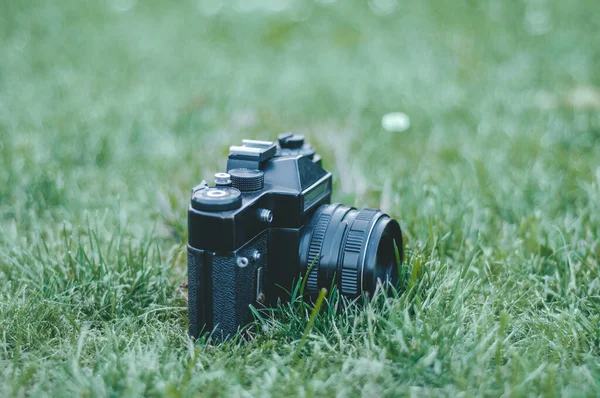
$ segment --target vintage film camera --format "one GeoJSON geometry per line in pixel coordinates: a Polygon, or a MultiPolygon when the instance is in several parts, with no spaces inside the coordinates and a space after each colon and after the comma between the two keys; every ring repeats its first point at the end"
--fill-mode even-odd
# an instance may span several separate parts
{"type": "Polygon", "coordinates": [[[301,135],[281,134],[276,142],[243,140],[243,146],[231,146],[227,164],[227,173],[215,173],[215,186],[208,186],[204,181],[193,189],[188,214],[189,241],[188,246],[188,284],[190,335],[196,337],[205,332],[213,332],[222,337],[232,336],[243,326],[252,321],[250,306],[272,306],[287,298],[294,284],[307,272],[306,291],[314,297],[322,287],[337,286],[341,294],[356,297],[363,293],[373,293],[378,285],[388,287],[397,284],[399,263],[402,259],[402,235],[398,222],[379,210],[357,209],[339,204],[331,204],[332,174],[321,167],[321,158],[301,135]]]}

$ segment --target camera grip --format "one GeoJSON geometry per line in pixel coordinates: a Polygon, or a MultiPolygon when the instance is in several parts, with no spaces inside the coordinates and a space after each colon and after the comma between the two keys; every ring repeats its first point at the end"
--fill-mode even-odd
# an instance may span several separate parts
{"type": "Polygon", "coordinates": [[[238,331],[239,327],[247,324],[253,319],[249,306],[256,303],[258,292],[265,290],[260,286],[265,286],[267,271],[267,232],[265,231],[230,255],[224,256],[201,250],[196,249],[188,245],[188,307],[190,324],[189,333],[192,337],[197,337],[204,332],[214,332],[217,337],[225,337],[232,336],[238,331]]]}
{"type": "Polygon", "coordinates": [[[215,256],[212,267],[212,276],[213,321],[216,328],[216,332],[224,337],[232,336],[238,331],[239,327],[247,324],[252,321],[252,315],[249,305],[257,305],[257,296],[258,290],[262,290],[260,285],[264,286],[267,273],[267,234],[266,230],[234,253],[234,257],[227,257],[215,256]],[[247,264],[241,267],[238,261],[243,258],[247,260],[247,264]],[[261,269],[260,276],[257,270],[261,269]]]}
{"type": "Polygon", "coordinates": [[[189,327],[189,334],[193,337],[198,337],[200,333],[205,327],[207,323],[206,315],[207,311],[206,307],[207,303],[203,298],[206,297],[205,282],[205,256],[206,252],[188,246],[188,254],[187,258],[188,272],[188,311],[190,324],[189,327]]]}

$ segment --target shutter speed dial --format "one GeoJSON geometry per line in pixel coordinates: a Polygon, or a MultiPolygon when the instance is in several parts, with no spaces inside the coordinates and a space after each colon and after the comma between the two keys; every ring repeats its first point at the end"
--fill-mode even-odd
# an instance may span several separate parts
{"type": "Polygon", "coordinates": [[[233,187],[238,189],[243,192],[257,191],[263,189],[264,183],[264,172],[260,170],[254,169],[250,169],[241,168],[237,169],[233,169],[228,171],[229,176],[230,174],[231,182],[233,187]]]}

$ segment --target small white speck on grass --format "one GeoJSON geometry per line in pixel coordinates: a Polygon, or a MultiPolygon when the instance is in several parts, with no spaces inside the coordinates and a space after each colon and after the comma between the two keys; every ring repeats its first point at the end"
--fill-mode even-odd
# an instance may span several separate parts
{"type": "Polygon", "coordinates": [[[374,14],[379,15],[387,15],[392,13],[397,7],[397,0],[370,0],[368,3],[369,7],[374,14]]]}
{"type": "Polygon", "coordinates": [[[386,131],[391,132],[402,132],[408,130],[410,127],[410,120],[407,114],[400,112],[394,112],[386,114],[382,117],[382,126],[386,131]]]}
{"type": "Polygon", "coordinates": [[[566,98],[568,103],[572,108],[579,109],[600,109],[600,90],[595,87],[583,85],[576,87],[569,91],[566,98]]]}
{"type": "Polygon", "coordinates": [[[128,11],[134,7],[136,6],[137,0],[109,0],[108,2],[110,7],[113,11],[121,13],[124,12],[128,11]]]}

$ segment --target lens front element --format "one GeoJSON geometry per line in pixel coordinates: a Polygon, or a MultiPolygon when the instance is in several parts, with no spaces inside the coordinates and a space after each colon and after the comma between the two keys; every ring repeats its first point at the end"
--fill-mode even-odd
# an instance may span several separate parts
{"type": "Polygon", "coordinates": [[[357,209],[337,204],[322,205],[317,211],[303,234],[300,246],[300,262],[304,272],[309,271],[306,287],[309,293],[316,294],[321,287],[329,288],[335,283],[342,294],[354,297],[364,292],[373,293],[379,283],[397,285],[399,265],[396,260],[396,246],[402,261],[402,234],[398,223],[383,212],[371,209],[357,209]]]}

